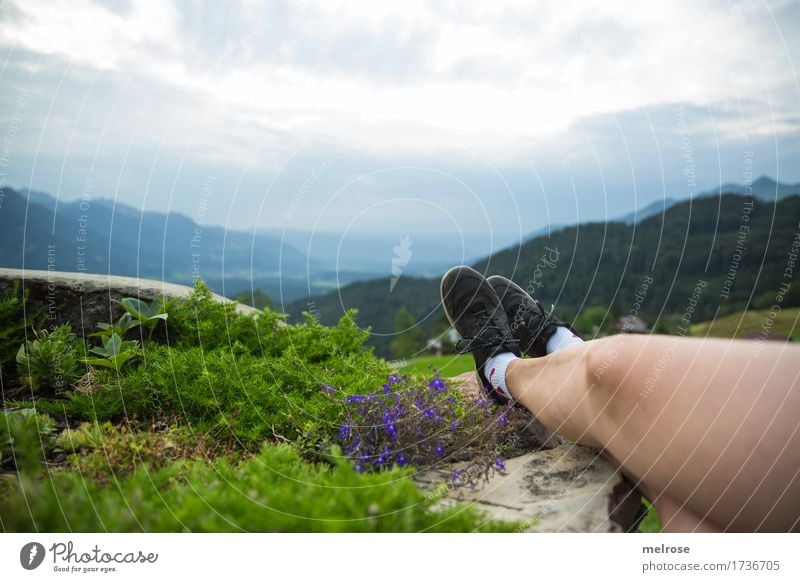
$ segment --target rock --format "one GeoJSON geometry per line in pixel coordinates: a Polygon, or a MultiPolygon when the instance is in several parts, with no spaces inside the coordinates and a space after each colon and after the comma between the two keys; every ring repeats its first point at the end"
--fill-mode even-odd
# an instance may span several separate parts
{"type": "MultiPolygon", "coordinates": [[[[460,501],[475,504],[493,519],[508,521],[523,521],[538,520],[536,524],[524,530],[538,532],[618,532],[629,531],[636,527],[641,505],[641,495],[625,477],[596,450],[575,444],[565,444],[553,449],[534,452],[506,461],[506,475],[493,474],[487,483],[472,490],[466,487],[449,490],[442,503],[448,505],[460,501]]],[[[444,470],[432,470],[420,474],[415,478],[424,487],[432,489],[449,480],[451,472],[444,470]]]]}
{"type": "MultiPolygon", "coordinates": [[[[13,287],[15,281],[19,281],[29,294],[28,315],[40,308],[46,315],[48,328],[51,324],[70,323],[79,337],[97,331],[96,323],[107,323],[118,318],[124,311],[115,301],[127,297],[135,297],[149,302],[162,296],[167,298],[184,297],[193,291],[190,287],[152,280],[117,276],[38,270],[8,269],[2,268],[0,272],[0,293],[4,293],[13,287]]],[[[239,304],[236,309],[243,314],[258,311],[251,307],[239,304]]],[[[226,302],[231,300],[217,295],[218,300],[226,302]]]]}

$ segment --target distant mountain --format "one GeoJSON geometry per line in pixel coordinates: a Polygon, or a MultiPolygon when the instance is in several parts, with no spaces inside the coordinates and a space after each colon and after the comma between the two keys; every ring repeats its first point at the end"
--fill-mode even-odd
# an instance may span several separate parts
{"type": "Polygon", "coordinates": [[[640,221],[655,215],[661,214],[669,208],[675,205],[679,201],[673,198],[667,198],[655,201],[641,209],[636,210],[620,217],[614,220],[628,224],[633,224],[640,221]]]}
{"type": "MultiPolygon", "coordinates": [[[[573,316],[588,306],[605,306],[610,316],[628,314],[634,309],[651,324],[663,316],[690,312],[692,323],[710,319],[718,309],[725,313],[746,307],[748,301],[771,302],[783,280],[787,249],[791,246],[800,216],[800,196],[786,197],[776,203],[756,200],[752,212],[745,212],[746,197],[730,194],[719,197],[703,197],[678,203],[635,224],[622,222],[592,223],[566,227],[509,248],[472,264],[479,272],[504,275],[531,289],[545,305],[556,304],[559,314],[573,316]],[[749,230],[743,242],[739,237],[743,214],[747,213],[749,230]],[[544,265],[542,257],[552,258],[553,248],[559,257],[554,266],[544,265]],[[645,277],[652,278],[642,300],[641,288],[645,277]],[[692,298],[699,281],[705,282],[696,301],[692,298]]],[[[345,308],[359,308],[358,324],[372,327],[373,335],[370,341],[380,355],[388,356],[397,309],[405,306],[416,316],[427,335],[441,319],[437,278],[402,277],[390,293],[387,277],[345,286],[333,294],[301,300],[287,309],[293,318],[310,309],[327,324],[339,319],[345,308]]]]}
{"type": "MultiPolygon", "coordinates": [[[[270,295],[278,307],[299,299],[303,302],[355,282],[380,279],[373,298],[378,309],[388,300],[390,307],[403,301],[403,289],[413,281],[439,277],[452,264],[475,264],[488,255],[503,256],[543,237],[558,238],[564,231],[574,232],[577,227],[560,224],[545,226],[515,242],[515,237],[466,233],[462,238],[420,233],[400,236],[377,234],[294,231],[234,231],[215,226],[199,225],[183,214],[147,212],[106,199],[93,199],[86,206],[79,201],[59,202],[45,192],[5,189],[0,207],[0,266],[46,268],[52,259],[57,269],[147,277],[187,284],[199,273],[217,292],[231,296],[257,286],[270,295]],[[380,297],[391,289],[392,297],[380,297]],[[404,286],[396,286],[402,278],[404,286]]],[[[640,224],[686,202],[666,197],[611,221],[628,225],[640,224]]],[[[764,201],[780,200],[800,191],[800,184],[782,184],[763,176],[751,184],[754,198],[764,201]]],[[[716,190],[699,194],[692,203],[696,208],[705,199],[718,197],[719,191],[745,193],[744,185],[727,183],[716,190]]]]}
{"type": "MultiPolygon", "coordinates": [[[[750,194],[755,198],[769,202],[779,200],[794,194],[800,194],[800,184],[788,184],[780,183],[766,176],[762,176],[750,185],[750,194]]],[[[662,213],[669,208],[686,200],[668,197],[653,202],[643,208],[635,210],[610,220],[633,224],[650,217],[662,213]]],[[[722,185],[716,190],[705,191],[696,195],[694,199],[705,198],[730,193],[744,195],[747,191],[747,187],[743,184],[728,183],[722,185]]],[[[527,235],[522,241],[525,242],[561,229],[567,226],[563,224],[553,224],[541,228],[527,235]]]]}
{"type": "MultiPolygon", "coordinates": [[[[753,182],[750,187],[752,196],[764,201],[773,201],[780,200],[794,194],[800,194],[800,183],[794,184],[788,184],[780,183],[766,176],[762,176],[753,182]]],[[[721,185],[718,190],[714,190],[700,195],[701,196],[716,196],[722,193],[747,194],[747,189],[746,185],[729,183],[721,185]]]]}
{"type": "MultiPolygon", "coordinates": [[[[31,193],[31,198],[6,187],[0,211],[0,266],[47,269],[50,264],[54,270],[79,271],[160,279],[176,283],[191,284],[196,274],[202,277],[218,292],[230,295],[254,285],[274,297],[294,298],[309,294],[306,272],[307,260],[303,254],[274,236],[227,230],[221,227],[200,225],[180,213],[142,212],[129,206],[102,199],[60,202],[42,193],[31,193]]],[[[312,292],[323,293],[332,286],[311,284],[312,292]]]]}
{"type": "Polygon", "coordinates": [[[394,250],[406,240],[408,256],[402,268],[404,274],[416,276],[435,276],[441,274],[454,263],[476,261],[494,249],[499,250],[517,242],[514,236],[473,235],[465,232],[462,237],[453,237],[434,234],[409,232],[400,234],[365,233],[286,230],[281,233],[284,242],[304,253],[318,264],[324,265],[330,270],[347,270],[374,278],[390,274],[393,266],[398,267],[394,250]]]}

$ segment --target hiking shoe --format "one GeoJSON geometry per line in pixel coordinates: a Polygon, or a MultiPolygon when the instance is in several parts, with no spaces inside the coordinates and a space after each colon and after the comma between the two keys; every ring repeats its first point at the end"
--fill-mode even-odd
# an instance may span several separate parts
{"type": "Polygon", "coordinates": [[[457,343],[460,353],[472,353],[475,360],[476,370],[483,389],[500,404],[507,404],[509,399],[494,389],[484,373],[484,365],[489,358],[501,353],[510,352],[519,356],[518,342],[513,337],[505,311],[493,288],[481,274],[469,267],[459,266],[451,269],[443,276],[440,289],[443,308],[449,321],[462,337],[457,343]]]}
{"type": "Polygon", "coordinates": [[[503,276],[491,276],[488,281],[499,298],[505,312],[514,338],[518,340],[520,349],[525,354],[532,357],[538,357],[547,355],[547,342],[556,331],[558,327],[565,327],[577,336],[575,330],[568,324],[555,318],[552,312],[546,312],[543,306],[518,285],[503,276]]]}

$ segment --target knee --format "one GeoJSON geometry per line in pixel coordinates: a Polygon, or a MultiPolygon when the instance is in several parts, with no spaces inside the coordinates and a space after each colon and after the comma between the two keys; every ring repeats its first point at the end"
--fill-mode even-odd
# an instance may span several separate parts
{"type": "Polygon", "coordinates": [[[586,359],[586,369],[589,385],[595,390],[601,391],[608,388],[616,390],[623,385],[626,377],[630,372],[633,364],[631,360],[630,336],[620,334],[593,341],[586,359]]]}

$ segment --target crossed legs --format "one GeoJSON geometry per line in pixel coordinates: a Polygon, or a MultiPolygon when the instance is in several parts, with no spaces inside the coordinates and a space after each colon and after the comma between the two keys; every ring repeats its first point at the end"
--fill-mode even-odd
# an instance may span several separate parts
{"type": "Polygon", "coordinates": [[[749,341],[622,335],[595,340],[541,357],[513,361],[505,376],[511,394],[549,428],[575,442],[597,447],[638,485],[659,511],[665,531],[800,531],[800,348],[788,345],[749,341]]]}

